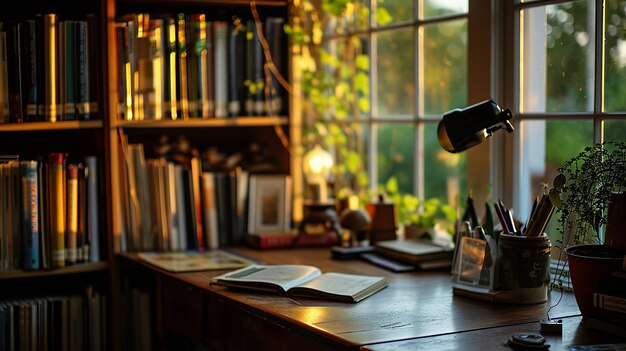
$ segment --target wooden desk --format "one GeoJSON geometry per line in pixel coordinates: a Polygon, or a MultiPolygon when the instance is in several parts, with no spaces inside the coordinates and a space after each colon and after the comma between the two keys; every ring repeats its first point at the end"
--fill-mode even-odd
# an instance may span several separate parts
{"type": "MultiPolygon", "coordinates": [[[[554,290],[548,302],[534,305],[504,305],[487,303],[453,295],[448,271],[435,271],[394,273],[360,261],[340,261],[331,259],[329,248],[265,251],[239,248],[234,251],[265,263],[274,264],[286,263],[315,265],[325,272],[339,272],[359,274],[384,275],[389,279],[389,287],[356,304],[350,304],[300,298],[291,298],[270,294],[236,291],[209,284],[210,278],[225,272],[216,271],[173,274],[148,265],[132,254],[121,255],[118,261],[121,276],[149,272],[154,279],[157,343],[164,345],[168,334],[174,334],[216,350],[270,349],[275,350],[325,350],[358,349],[366,344],[374,350],[392,348],[405,342],[411,344],[412,340],[429,337],[454,346],[456,337],[444,336],[464,332],[472,332],[465,335],[481,335],[484,329],[533,323],[546,317],[547,309],[558,300],[560,293],[554,290]]],[[[572,294],[564,293],[559,304],[550,311],[551,317],[579,316],[579,311],[572,294]]]]}

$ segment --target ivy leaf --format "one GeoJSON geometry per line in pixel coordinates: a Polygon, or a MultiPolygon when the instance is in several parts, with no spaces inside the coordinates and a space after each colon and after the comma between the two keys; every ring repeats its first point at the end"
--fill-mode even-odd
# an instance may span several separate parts
{"type": "Polygon", "coordinates": [[[388,24],[392,21],[392,18],[387,9],[380,7],[379,6],[376,10],[376,20],[378,25],[380,26],[384,26],[388,24]]]}
{"type": "Polygon", "coordinates": [[[355,61],[357,69],[368,71],[370,67],[370,60],[368,56],[364,55],[357,55],[355,61]]]}
{"type": "Polygon", "coordinates": [[[391,194],[394,194],[398,192],[399,190],[397,181],[396,177],[392,176],[387,182],[385,186],[386,191],[391,194]]]}
{"type": "Polygon", "coordinates": [[[556,188],[561,188],[566,182],[566,177],[563,173],[559,174],[554,178],[553,185],[556,188]]]}
{"type": "Polygon", "coordinates": [[[564,206],[560,197],[560,193],[555,189],[554,188],[549,191],[549,198],[552,204],[553,205],[557,208],[561,208],[564,206]]]}

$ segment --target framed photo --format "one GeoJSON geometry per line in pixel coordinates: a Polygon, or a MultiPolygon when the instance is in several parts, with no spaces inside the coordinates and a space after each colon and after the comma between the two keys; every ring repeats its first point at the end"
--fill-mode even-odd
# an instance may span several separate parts
{"type": "Polygon", "coordinates": [[[290,231],[291,221],[291,200],[292,188],[291,177],[288,175],[250,175],[249,192],[248,225],[248,233],[254,234],[286,232],[290,231]]]}

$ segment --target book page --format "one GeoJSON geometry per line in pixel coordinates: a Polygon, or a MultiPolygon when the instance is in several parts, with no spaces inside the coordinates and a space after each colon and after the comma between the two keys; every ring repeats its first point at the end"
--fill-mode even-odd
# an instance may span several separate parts
{"type": "Polygon", "coordinates": [[[284,293],[292,287],[306,282],[321,275],[321,271],[317,267],[302,265],[254,265],[213,278],[213,282],[222,285],[265,290],[272,290],[268,287],[272,285],[280,287],[284,293]]]}
{"type": "Polygon", "coordinates": [[[387,285],[386,278],[379,276],[372,276],[337,273],[325,273],[319,277],[289,290],[289,294],[302,296],[321,297],[338,300],[357,302],[383,288],[387,285]]]}

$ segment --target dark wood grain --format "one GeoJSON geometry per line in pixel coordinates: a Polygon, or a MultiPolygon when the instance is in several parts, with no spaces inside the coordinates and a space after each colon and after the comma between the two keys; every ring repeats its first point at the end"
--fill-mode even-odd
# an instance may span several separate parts
{"type": "MultiPolygon", "coordinates": [[[[154,268],[138,260],[131,254],[125,256],[165,277],[203,291],[208,297],[208,315],[214,315],[215,309],[222,309],[221,313],[215,313],[216,317],[230,314],[236,310],[249,317],[255,316],[256,323],[260,321],[319,342],[332,348],[357,348],[362,345],[462,332],[522,323],[532,323],[546,317],[547,311],[560,297],[560,293],[554,290],[546,303],[530,305],[493,304],[453,295],[449,271],[433,271],[394,273],[361,261],[343,261],[331,259],[329,249],[323,248],[288,250],[262,251],[242,248],[234,251],[265,263],[277,264],[286,263],[315,265],[325,272],[337,272],[386,276],[389,281],[389,286],[376,294],[356,304],[339,303],[330,301],[288,297],[245,291],[232,290],[210,284],[210,279],[225,271],[217,271],[174,274],[154,268]]],[[[561,300],[550,312],[552,317],[577,316],[579,311],[572,295],[564,292],[561,300]]]]}
{"type": "MultiPolygon", "coordinates": [[[[535,322],[512,325],[451,334],[371,345],[367,345],[361,348],[362,351],[389,351],[412,350],[505,350],[513,350],[505,346],[507,342],[514,334],[527,332],[540,333],[540,322],[535,322]]],[[[581,316],[563,318],[563,334],[542,334],[550,346],[550,350],[569,350],[570,345],[583,345],[617,343],[622,343],[626,342],[626,335],[622,338],[587,328],[581,316]]]]}

